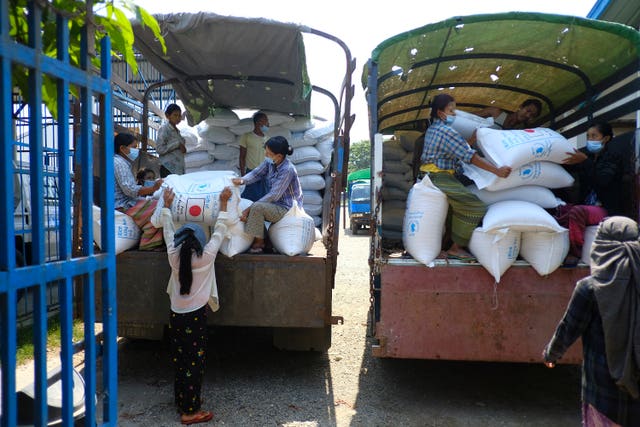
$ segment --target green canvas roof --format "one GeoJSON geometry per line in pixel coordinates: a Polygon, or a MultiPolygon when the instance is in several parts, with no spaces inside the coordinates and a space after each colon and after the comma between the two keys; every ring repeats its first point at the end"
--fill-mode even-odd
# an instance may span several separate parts
{"type": "MultiPolygon", "coordinates": [[[[514,111],[526,98],[537,98],[543,102],[543,110],[539,121],[543,123],[576,106],[585,99],[579,97],[587,93],[592,97],[638,70],[640,59],[640,34],[634,29],[625,25],[575,17],[533,13],[512,12],[510,13],[456,17],[399,34],[380,43],[372,52],[371,61],[376,64],[377,108],[378,132],[388,131],[428,117],[430,99],[443,91],[451,94],[459,107],[470,112],[488,106],[495,106],[507,111],[514,111]]],[[[364,67],[363,86],[367,89],[369,67],[364,67]]]]}
{"type": "Polygon", "coordinates": [[[348,182],[361,179],[367,180],[371,178],[370,168],[365,168],[367,169],[363,169],[355,171],[349,174],[348,175],[347,180],[348,182]]]}

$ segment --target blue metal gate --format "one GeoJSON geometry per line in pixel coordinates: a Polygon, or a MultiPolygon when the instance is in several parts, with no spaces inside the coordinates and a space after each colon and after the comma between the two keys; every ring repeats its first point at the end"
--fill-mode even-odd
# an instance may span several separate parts
{"type": "Polygon", "coordinates": [[[48,420],[47,315],[47,292],[55,285],[59,293],[61,336],[61,377],[62,417],[64,425],[74,425],[74,381],[72,332],[74,287],[81,286],[83,299],[85,368],[83,372],[85,425],[115,426],[117,422],[117,367],[115,287],[114,210],[113,189],[113,125],[111,111],[111,47],[108,37],[101,40],[100,75],[92,71],[88,48],[90,36],[88,31],[83,32],[81,69],[69,63],[69,26],[65,16],[56,15],[57,33],[57,59],[42,54],[41,22],[43,14],[37,2],[29,2],[28,25],[28,45],[17,43],[10,37],[9,0],[0,1],[0,189],[0,379],[0,427],[11,427],[17,425],[16,355],[17,339],[16,310],[18,295],[27,291],[33,296],[34,318],[33,327],[34,361],[33,384],[34,406],[32,412],[34,425],[46,425],[48,420]],[[29,223],[30,261],[27,266],[17,261],[16,238],[18,234],[14,222],[14,177],[21,172],[16,165],[16,141],[14,135],[12,92],[16,84],[12,80],[12,67],[23,67],[29,70],[29,90],[26,107],[29,113],[28,144],[24,144],[23,151],[28,160],[29,186],[17,189],[30,198],[29,223]],[[57,105],[56,148],[44,147],[42,87],[45,74],[56,81],[57,105]],[[101,213],[102,253],[94,253],[92,221],[93,182],[94,161],[99,162],[101,213]],[[51,172],[45,168],[43,159],[53,154],[57,157],[58,202],[55,208],[56,222],[50,223],[51,208],[45,204],[46,178],[51,172]],[[95,334],[95,292],[102,292],[102,341],[97,344],[95,334]],[[70,121],[70,85],[79,89],[79,123],[70,121]],[[75,257],[72,251],[72,207],[77,212],[80,245],[75,257]],[[75,161],[75,194],[80,196],[73,200],[70,158],[75,161]],[[54,257],[49,256],[52,231],[56,236],[54,257]],[[70,127],[79,124],[79,130],[71,142],[70,127]],[[97,412],[97,395],[103,402],[102,412],[97,412]],[[101,289],[95,289],[96,274],[100,274],[101,289]],[[100,118],[96,128],[91,124],[95,113],[100,118]],[[97,364],[98,352],[102,355],[102,362],[97,364]],[[99,144],[99,151],[94,151],[94,142],[99,144]],[[99,158],[94,159],[94,154],[100,152],[99,158]]]}

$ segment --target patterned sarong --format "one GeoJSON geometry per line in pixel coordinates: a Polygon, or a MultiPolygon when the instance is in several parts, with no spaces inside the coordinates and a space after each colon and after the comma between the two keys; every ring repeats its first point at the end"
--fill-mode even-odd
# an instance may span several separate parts
{"type": "Polygon", "coordinates": [[[133,206],[123,212],[131,217],[141,230],[141,236],[139,246],[139,250],[144,251],[148,251],[158,249],[164,245],[162,229],[157,229],[151,224],[150,219],[154,212],[157,204],[157,199],[142,199],[133,206]]]}
{"type": "Polygon", "coordinates": [[[475,195],[469,190],[451,173],[443,172],[436,173],[430,172],[429,177],[434,185],[442,191],[447,197],[450,209],[449,213],[451,217],[451,238],[459,247],[467,247],[472,234],[475,229],[482,220],[486,212],[486,205],[475,195]]]}

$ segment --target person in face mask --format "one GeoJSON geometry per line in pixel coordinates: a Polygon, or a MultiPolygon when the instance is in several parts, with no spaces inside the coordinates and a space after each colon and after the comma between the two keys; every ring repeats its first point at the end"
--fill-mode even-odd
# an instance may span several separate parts
{"type": "MultiPolygon", "coordinates": [[[[254,129],[242,135],[239,142],[240,148],[239,166],[240,170],[240,175],[244,175],[255,169],[262,163],[264,156],[264,149],[265,143],[268,139],[269,121],[267,115],[262,112],[256,112],[253,116],[254,129]]],[[[246,186],[242,194],[243,198],[255,201],[259,200],[267,191],[265,180],[259,180],[246,186]]]]}
{"type": "Polygon", "coordinates": [[[450,209],[451,218],[450,237],[453,242],[447,251],[447,257],[465,262],[471,262],[476,259],[466,250],[472,233],[486,213],[486,205],[475,195],[463,185],[455,174],[461,172],[460,168],[463,163],[469,163],[488,171],[504,179],[510,174],[511,170],[510,166],[503,166],[497,167],[480,157],[470,144],[475,143],[475,132],[468,143],[455,129],[449,126],[455,119],[455,112],[456,106],[454,98],[447,94],[441,94],[434,97],[431,104],[431,124],[425,134],[420,171],[422,176],[427,175],[433,184],[441,190],[447,197],[450,209]]]}
{"type": "Polygon", "coordinates": [[[146,198],[157,191],[163,183],[162,179],[156,180],[153,186],[139,185],[132,171],[132,163],[137,159],[139,152],[137,147],[138,141],[134,135],[126,133],[120,133],[115,137],[114,144],[115,208],[131,217],[141,230],[141,237],[138,250],[159,250],[164,247],[164,243],[161,229],[157,229],[150,223],[150,219],[156,207],[158,199],[146,198]]]}
{"type": "Polygon", "coordinates": [[[301,208],[303,201],[301,188],[295,166],[285,157],[294,153],[285,137],[277,136],[268,140],[265,145],[263,162],[255,169],[240,178],[234,178],[232,181],[234,185],[248,185],[259,180],[266,179],[269,191],[242,213],[241,220],[246,222],[245,233],[253,236],[254,240],[250,249],[249,253],[262,253],[265,247],[264,228],[265,220],[275,224],[292,208],[294,200],[301,208]]]}
{"type": "Polygon", "coordinates": [[[151,169],[144,168],[140,169],[136,175],[137,184],[142,186],[151,187],[155,185],[156,177],[155,172],[151,169]]]}
{"type": "Polygon", "coordinates": [[[612,127],[608,123],[601,122],[592,124],[588,129],[586,146],[573,152],[567,153],[567,157],[563,162],[567,170],[576,178],[574,187],[570,193],[563,195],[568,203],[557,208],[555,215],[560,225],[569,228],[570,250],[565,262],[566,266],[574,265],[578,262],[582,254],[582,247],[584,243],[584,231],[587,226],[599,224],[607,216],[618,215],[622,214],[622,183],[624,167],[624,160],[620,154],[608,149],[608,145],[613,137],[612,127]]]}

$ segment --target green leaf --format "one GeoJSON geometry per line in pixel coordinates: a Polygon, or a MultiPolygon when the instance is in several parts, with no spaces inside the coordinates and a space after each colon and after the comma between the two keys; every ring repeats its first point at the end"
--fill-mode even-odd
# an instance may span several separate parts
{"type": "Polygon", "coordinates": [[[164,39],[161,33],[159,25],[156,19],[151,15],[142,7],[136,6],[137,15],[142,25],[147,27],[151,29],[154,35],[162,45],[163,53],[166,53],[166,44],[164,39]]]}

